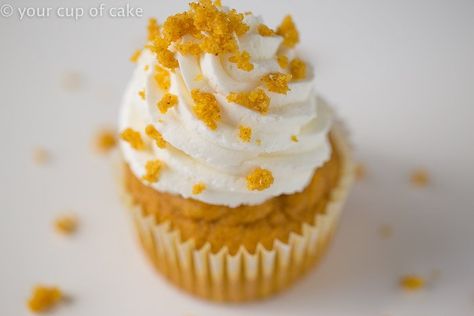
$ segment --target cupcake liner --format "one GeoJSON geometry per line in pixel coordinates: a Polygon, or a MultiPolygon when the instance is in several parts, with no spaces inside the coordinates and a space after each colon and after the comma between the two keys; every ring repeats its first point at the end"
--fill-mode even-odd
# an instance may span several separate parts
{"type": "Polygon", "coordinates": [[[168,222],[157,224],[151,216],[146,216],[139,206],[134,205],[130,197],[125,193],[126,202],[130,206],[132,218],[140,241],[148,257],[157,270],[178,287],[199,297],[216,301],[237,302],[264,298],[278,292],[294,283],[294,281],[320,260],[326,249],[336,229],[342,208],[353,180],[353,166],[350,149],[347,139],[347,134],[342,125],[336,125],[331,132],[341,157],[342,169],[338,186],[332,191],[325,210],[316,215],[313,224],[304,223],[300,234],[290,233],[287,243],[275,239],[271,249],[267,249],[261,244],[257,245],[255,252],[251,253],[242,246],[233,256],[226,246],[216,253],[211,251],[211,245],[207,243],[198,249],[193,240],[183,241],[179,231],[171,229],[171,224],[168,222]]]}

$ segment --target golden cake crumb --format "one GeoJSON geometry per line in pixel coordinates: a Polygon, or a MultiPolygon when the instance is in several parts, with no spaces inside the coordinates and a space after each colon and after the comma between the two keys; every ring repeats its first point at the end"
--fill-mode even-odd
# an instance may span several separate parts
{"type": "Polygon", "coordinates": [[[254,69],[254,65],[250,62],[250,56],[248,52],[247,51],[243,51],[235,55],[230,57],[229,60],[231,62],[237,64],[237,68],[248,72],[254,69]]]}
{"type": "Polygon", "coordinates": [[[192,189],[192,194],[194,195],[198,195],[202,193],[206,188],[206,185],[203,183],[198,183],[194,185],[192,189]]]}
{"type": "Polygon", "coordinates": [[[257,191],[262,191],[268,188],[273,184],[274,180],[272,173],[268,170],[260,168],[257,168],[248,174],[246,178],[247,182],[247,188],[252,191],[259,190],[257,191]]]}
{"type": "Polygon", "coordinates": [[[141,55],[142,51],[139,49],[135,51],[130,58],[130,60],[132,63],[136,63],[141,55]]]}
{"type": "Polygon", "coordinates": [[[296,58],[291,61],[290,66],[290,71],[292,75],[292,80],[296,81],[297,80],[301,80],[306,78],[307,72],[307,66],[305,62],[298,58],[296,58]]]}
{"type": "Polygon", "coordinates": [[[268,112],[270,103],[270,99],[266,93],[261,88],[257,88],[249,92],[232,92],[227,96],[227,100],[230,102],[239,104],[250,109],[258,112],[264,114],[268,112]]]}
{"type": "Polygon", "coordinates": [[[414,291],[422,289],[425,285],[425,280],[421,277],[414,275],[407,275],[403,277],[402,277],[400,281],[400,286],[405,290],[410,291],[414,291]]]}
{"type": "Polygon", "coordinates": [[[165,69],[157,65],[155,68],[155,73],[154,78],[158,86],[163,90],[168,91],[170,87],[170,76],[169,72],[165,69]]]}
{"type": "Polygon", "coordinates": [[[218,7],[222,7],[222,3],[221,0],[215,0],[214,3],[214,5],[218,7]]]}
{"type": "Polygon", "coordinates": [[[288,67],[289,61],[288,57],[285,55],[278,55],[277,57],[277,61],[280,67],[284,69],[288,67]]]}
{"type": "Polygon", "coordinates": [[[294,142],[298,142],[299,141],[297,136],[295,135],[291,135],[291,140],[294,142]]]}
{"type": "Polygon", "coordinates": [[[44,148],[40,147],[38,147],[34,149],[33,154],[33,161],[38,165],[44,165],[51,161],[51,156],[49,152],[44,148]]]}
{"type": "Polygon", "coordinates": [[[430,181],[430,177],[428,171],[424,169],[417,169],[412,171],[410,178],[411,182],[414,186],[421,187],[427,187],[430,181]]]}
{"type": "Polygon", "coordinates": [[[168,49],[169,43],[164,40],[164,39],[160,37],[156,37],[153,41],[152,46],[149,47],[151,51],[155,54],[159,63],[163,66],[170,69],[174,69],[178,67],[179,66],[178,62],[175,57],[175,54],[168,49]]]}
{"type": "Polygon", "coordinates": [[[77,230],[78,222],[77,218],[75,216],[69,215],[65,215],[59,217],[55,219],[54,224],[55,230],[59,233],[64,235],[68,235],[72,234],[77,230]]]}
{"type": "Polygon", "coordinates": [[[116,138],[115,131],[107,129],[102,129],[104,130],[99,131],[95,138],[95,147],[97,151],[101,153],[105,153],[108,152],[114,148],[115,148],[117,142],[116,138]]]}
{"type": "Polygon", "coordinates": [[[204,80],[204,76],[202,74],[198,74],[194,79],[194,81],[198,82],[204,80]]]}
{"type": "Polygon", "coordinates": [[[283,37],[283,45],[289,48],[293,48],[299,41],[299,34],[291,16],[287,15],[277,29],[276,33],[279,35],[283,37]]]}
{"type": "Polygon", "coordinates": [[[275,31],[274,31],[266,25],[264,24],[259,24],[257,28],[259,35],[266,37],[271,36],[272,36],[276,35],[275,31]]]}
{"type": "Polygon", "coordinates": [[[150,18],[148,22],[148,27],[147,25],[148,33],[148,40],[151,41],[156,38],[159,34],[159,26],[157,20],[154,18],[150,18]]]}
{"type": "Polygon", "coordinates": [[[390,225],[384,224],[380,226],[378,230],[378,235],[383,239],[388,239],[392,237],[393,233],[393,229],[390,225]]]}
{"type": "Polygon", "coordinates": [[[367,172],[366,167],[361,163],[357,163],[354,168],[355,176],[356,180],[360,181],[366,178],[367,174],[367,172]]]}
{"type": "Polygon", "coordinates": [[[146,94],[144,89],[143,89],[139,91],[138,94],[142,100],[145,100],[146,98],[146,94]]]}
{"type": "Polygon", "coordinates": [[[195,114],[197,118],[203,122],[212,130],[217,130],[217,122],[219,122],[221,118],[220,109],[219,105],[215,97],[212,93],[203,92],[197,89],[193,89],[191,92],[191,95],[195,103],[193,109],[195,114]]]}
{"type": "Polygon", "coordinates": [[[176,50],[179,52],[183,55],[190,55],[199,56],[203,53],[201,48],[199,44],[198,43],[190,42],[183,42],[185,43],[180,43],[176,45],[176,50]]]}
{"type": "Polygon", "coordinates": [[[240,139],[244,142],[250,142],[252,135],[252,129],[249,127],[247,127],[242,125],[240,126],[239,127],[239,135],[240,139]]]}
{"type": "Polygon", "coordinates": [[[274,92],[282,94],[286,94],[290,90],[288,86],[289,81],[291,80],[292,76],[291,74],[277,73],[270,73],[265,76],[261,78],[261,82],[265,85],[268,90],[274,92]]]}
{"type": "Polygon", "coordinates": [[[167,143],[166,142],[159,131],[151,124],[150,124],[146,127],[145,131],[148,136],[154,140],[155,140],[156,144],[158,147],[163,149],[165,148],[167,143]]]}
{"type": "Polygon", "coordinates": [[[58,287],[51,287],[40,285],[38,285],[33,288],[33,292],[27,302],[27,305],[30,311],[37,313],[45,312],[52,309],[54,307],[63,299],[63,295],[61,291],[58,287]]]}
{"type": "Polygon", "coordinates": [[[121,134],[121,139],[129,143],[131,147],[137,150],[142,150],[146,148],[145,144],[143,141],[140,133],[136,131],[131,128],[126,128],[121,134]]]}
{"type": "Polygon", "coordinates": [[[160,160],[152,160],[147,162],[145,166],[146,172],[144,176],[143,177],[144,180],[150,182],[150,183],[154,183],[158,181],[160,176],[161,171],[164,165],[160,160]]]}
{"type": "Polygon", "coordinates": [[[169,93],[167,93],[160,99],[162,100],[158,101],[157,106],[160,112],[160,113],[164,114],[171,108],[177,105],[178,104],[178,100],[177,96],[169,93]]]}

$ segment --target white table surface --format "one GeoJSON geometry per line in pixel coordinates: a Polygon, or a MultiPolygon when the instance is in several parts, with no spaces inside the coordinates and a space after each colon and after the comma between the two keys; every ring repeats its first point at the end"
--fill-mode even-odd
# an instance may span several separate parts
{"type": "MultiPolygon", "coordinates": [[[[95,154],[91,149],[91,142],[97,130],[105,125],[114,126],[122,93],[134,66],[127,61],[133,50],[141,46],[145,35],[146,18],[83,17],[77,21],[59,17],[37,18],[0,17],[0,208],[0,315],[26,315],[25,301],[35,283],[57,284],[75,299],[72,303],[58,308],[53,315],[168,315],[172,316],[253,315],[474,315],[474,1],[406,0],[313,1],[307,0],[231,0],[229,4],[240,9],[263,13],[269,25],[276,25],[286,13],[292,12],[302,33],[301,49],[315,61],[318,91],[335,106],[350,128],[359,158],[368,168],[368,179],[357,184],[350,197],[337,237],[321,267],[289,291],[266,302],[235,306],[215,305],[195,300],[175,290],[155,274],[136,245],[125,211],[118,197],[110,158],[95,154]],[[54,217],[70,210],[80,217],[80,231],[70,239],[59,236],[50,228],[54,217]],[[399,276],[413,272],[427,278],[437,269],[441,274],[421,292],[406,294],[398,286],[399,276]],[[432,182],[428,188],[418,190],[409,184],[410,170],[422,166],[430,171],[432,182]],[[38,145],[48,149],[54,158],[49,165],[41,167],[33,163],[32,152],[38,145]],[[62,78],[72,72],[81,75],[83,83],[78,91],[66,91],[61,85],[62,78]],[[393,227],[393,237],[383,240],[377,232],[384,223],[393,227]]],[[[131,1],[132,6],[143,8],[146,17],[157,16],[161,20],[169,14],[185,8],[185,1],[131,1]]],[[[2,0],[0,6],[9,1],[14,7],[63,6],[88,8],[99,4],[95,1],[25,1],[2,0]]],[[[121,6],[127,1],[104,1],[107,7],[121,6]]]]}

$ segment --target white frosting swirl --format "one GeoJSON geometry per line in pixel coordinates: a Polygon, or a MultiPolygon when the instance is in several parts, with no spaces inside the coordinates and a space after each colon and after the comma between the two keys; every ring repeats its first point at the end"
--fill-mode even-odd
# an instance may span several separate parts
{"type": "MultiPolygon", "coordinates": [[[[249,72],[238,69],[235,64],[228,62],[228,56],[205,54],[200,57],[176,54],[179,66],[171,75],[170,93],[178,97],[179,103],[162,115],[155,106],[165,92],[158,87],[154,79],[156,57],[148,50],[144,50],[124,98],[119,125],[120,130],[130,127],[142,134],[142,138],[148,142],[151,150],[143,151],[134,150],[128,143],[122,141],[121,146],[125,159],[136,176],[140,179],[145,173],[146,161],[157,159],[165,163],[159,182],[153,183],[143,182],[160,191],[175,194],[213,204],[234,207],[244,204],[249,205],[258,204],[278,195],[302,191],[308,184],[316,169],[329,159],[331,151],[327,136],[332,120],[331,110],[318,99],[313,91],[313,78],[289,83],[290,91],[284,95],[264,90],[271,99],[269,112],[264,115],[233,103],[229,103],[226,98],[230,92],[248,91],[260,86],[260,77],[272,72],[286,72],[279,65],[276,58],[282,40],[280,36],[262,37],[255,29],[261,22],[260,18],[248,14],[243,21],[251,27],[246,34],[238,38],[239,48],[249,52],[254,69],[249,72]],[[211,130],[201,121],[196,118],[192,110],[193,104],[190,92],[193,88],[214,94],[220,106],[222,117],[216,130],[211,130]],[[249,191],[245,180],[248,173],[258,167],[271,170],[275,181],[268,189],[261,191],[249,191]],[[158,148],[152,140],[145,136],[144,130],[148,124],[153,124],[168,143],[165,149],[158,148]],[[252,141],[243,143],[238,134],[240,124],[252,128],[252,141]],[[195,183],[204,183],[207,187],[200,195],[192,195],[192,188],[195,183]],[[138,91],[145,89],[146,100],[139,97],[138,91]],[[297,136],[298,142],[293,141],[291,136],[297,136]],[[200,75],[203,79],[197,80],[200,75]]],[[[284,53],[291,58],[295,55],[292,50],[284,53]]]]}

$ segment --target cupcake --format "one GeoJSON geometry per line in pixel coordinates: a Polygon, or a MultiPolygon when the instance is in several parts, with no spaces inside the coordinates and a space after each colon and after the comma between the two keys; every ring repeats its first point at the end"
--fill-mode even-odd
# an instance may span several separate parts
{"type": "Polygon", "coordinates": [[[189,5],[189,10],[169,17],[160,26],[155,19],[149,19],[148,40],[144,48],[132,57],[137,66],[125,95],[120,115],[121,149],[124,160],[123,176],[124,192],[140,242],[147,256],[158,271],[179,288],[200,297],[216,301],[243,301],[263,298],[285,289],[319,261],[332,237],[352,179],[352,162],[345,132],[327,104],[314,93],[311,65],[299,57],[295,49],[300,37],[291,16],[287,16],[275,30],[265,25],[260,17],[225,7],[217,1],[201,0],[189,5]]]}

